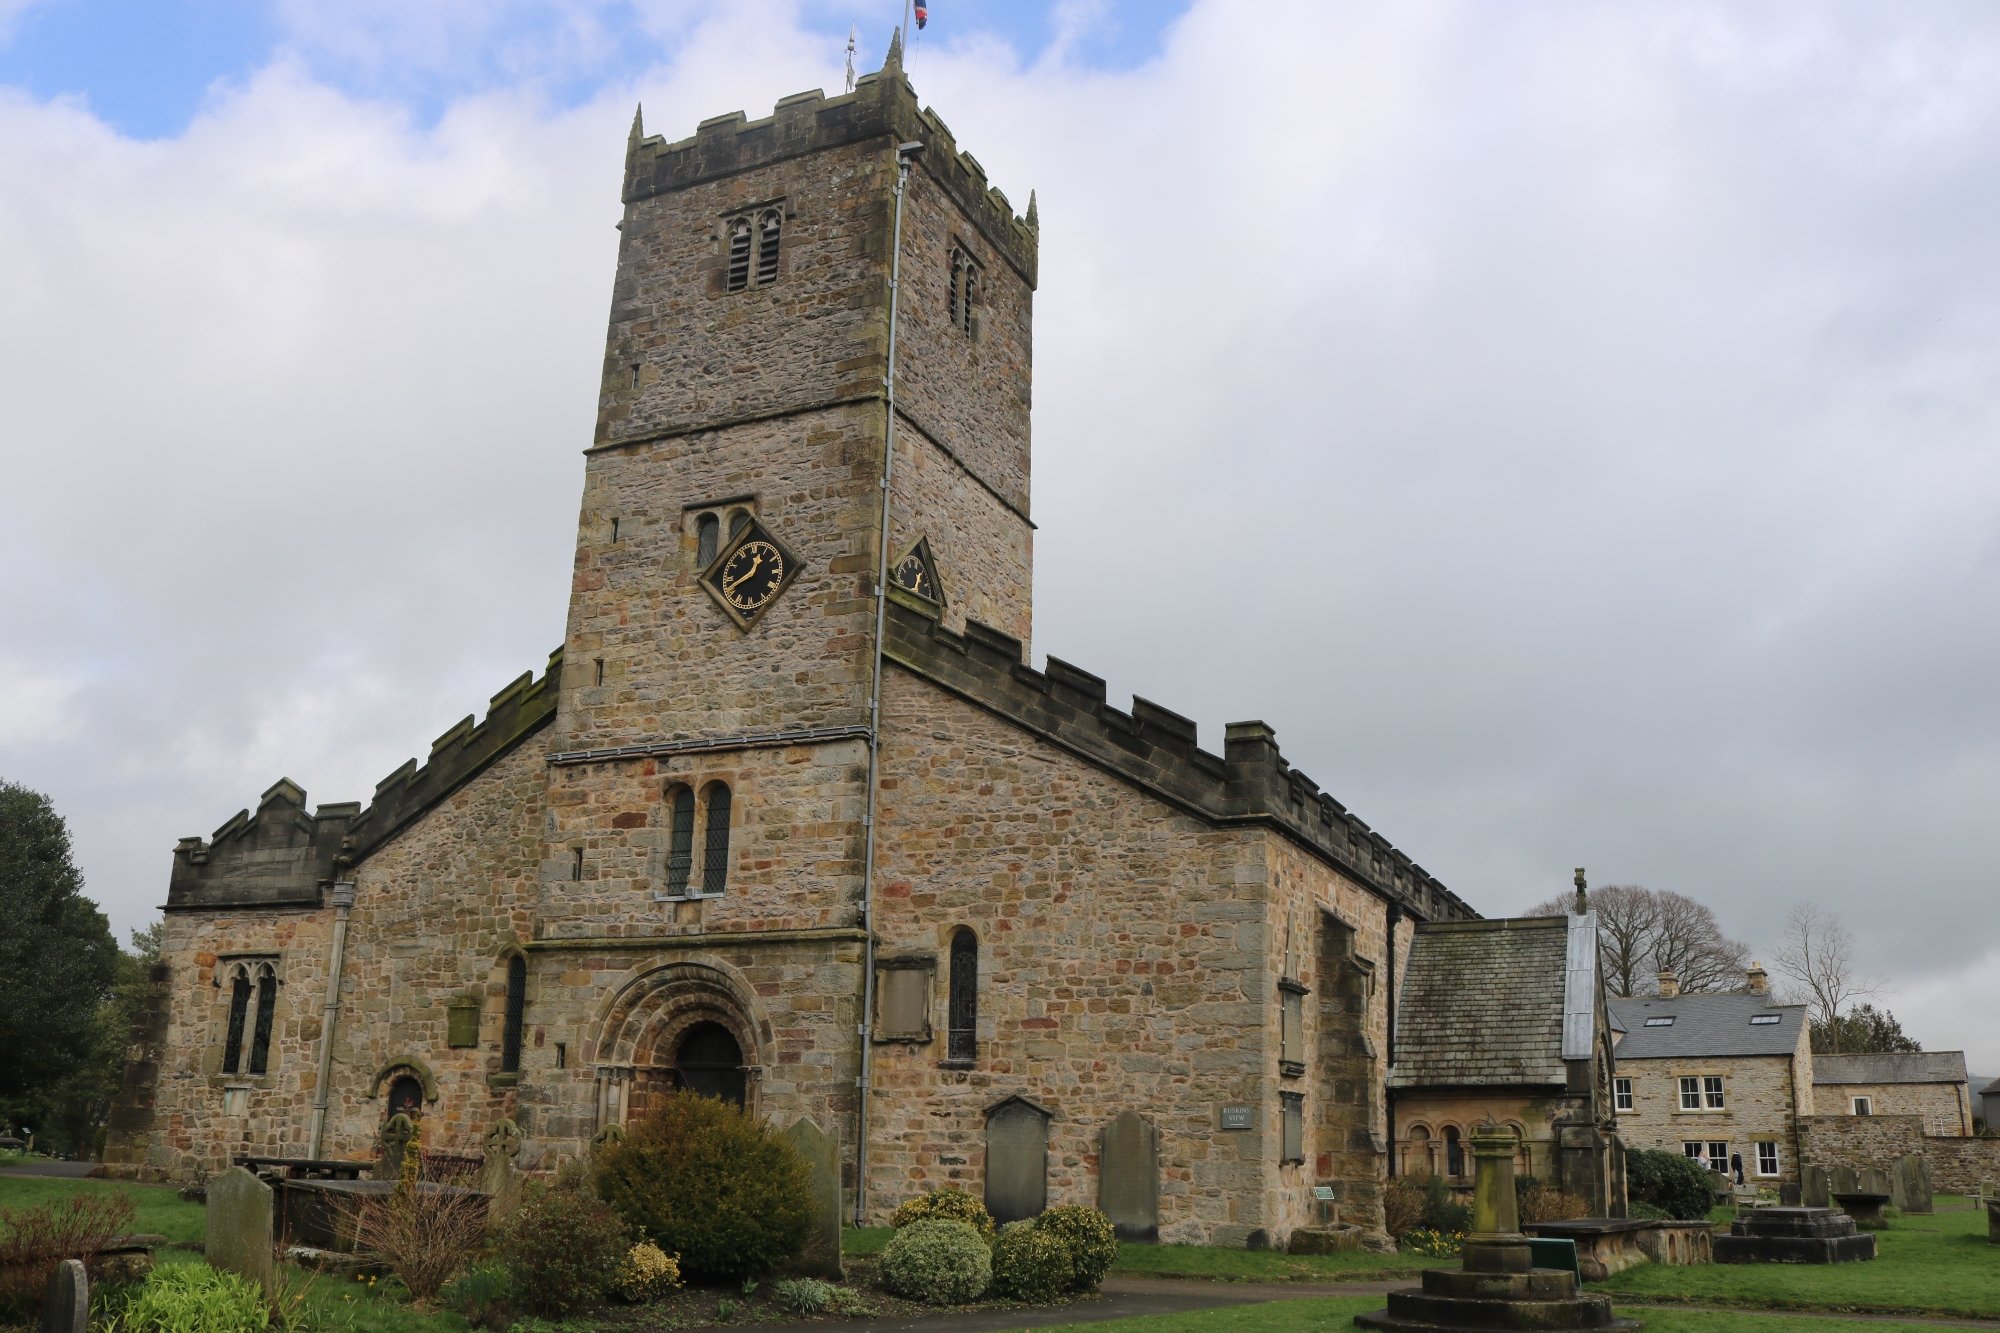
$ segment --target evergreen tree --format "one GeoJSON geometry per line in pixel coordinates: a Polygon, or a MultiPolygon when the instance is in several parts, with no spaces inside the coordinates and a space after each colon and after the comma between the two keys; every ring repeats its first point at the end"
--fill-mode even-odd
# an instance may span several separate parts
{"type": "Polygon", "coordinates": [[[1859,1054],[1921,1051],[1921,1044],[1904,1034],[1898,1021],[1891,1012],[1864,1002],[1831,1020],[1813,1019],[1811,1023],[1811,1048],[1815,1054],[1859,1054]]]}

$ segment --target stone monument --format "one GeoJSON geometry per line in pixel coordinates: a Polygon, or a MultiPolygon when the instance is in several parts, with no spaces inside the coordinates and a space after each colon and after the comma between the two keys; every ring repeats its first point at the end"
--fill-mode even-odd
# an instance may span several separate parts
{"type": "Polygon", "coordinates": [[[272,1187],[242,1167],[230,1167],[208,1183],[204,1253],[210,1266],[234,1272],[256,1283],[265,1293],[272,1289],[274,1258],[274,1193],[272,1187]]]}
{"type": "Polygon", "coordinates": [[[485,1154],[481,1168],[480,1189],[489,1197],[488,1210],[489,1220],[496,1221],[510,1213],[519,1201],[522,1179],[516,1168],[516,1161],[522,1149],[524,1135],[514,1120],[504,1117],[495,1123],[485,1139],[485,1154]]]}
{"type": "Polygon", "coordinates": [[[1897,1159],[1889,1172],[1893,1207],[1900,1212],[1914,1214],[1930,1214],[1934,1212],[1933,1188],[1926,1160],[1919,1154],[1907,1154],[1897,1159]]]}
{"type": "Polygon", "coordinates": [[[87,1333],[89,1322],[89,1281],[84,1263],[76,1258],[58,1261],[51,1273],[41,1313],[40,1333],[87,1333]]]}
{"type": "Polygon", "coordinates": [[[417,1134],[415,1122],[406,1114],[398,1113],[389,1117],[382,1128],[378,1140],[380,1151],[374,1173],[376,1179],[395,1181],[400,1178],[404,1158],[417,1134]]]}
{"type": "Polygon", "coordinates": [[[802,1118],[785,1132],[785,1137],[809,1167],[812,1223],[799,1262],[800,1271],[813,1276],[838,1280],[842,1277],[841,1254],[842,1201],[838,1145],[811,1120],[802,1118]]]}
{"type": "Polygon", "coordinates": [[[1434,1269],[1424,1273],[1421,1287],[1390,1293],[1386,1309],[1355,1317],[1355,1327],[1399,1333],[1451,1333],[1455,1330],[1521,1329],[1526,1330],[1585,1329],[1639,1330],[1643,1323],[1614,1315],[1609,1297],[1578,1292],[1576,1274],[1563,1270],[1533,1268],[1528,1237],[1520,1232],[1513,1179],[1515,1137],[1489,1122],[1469,1138],[1476,1164],[1472,1233],[1465,1238],[1460,1270],[1434,1269]]]}
{"type": "Polygon", "coordinates": [[[1823,1264],[1874,1259],[1876,1250],[1875,1236],[1858,1231],[1854,1219],[1830,1208],[1804,1207],[1772,1207],[1746,1210],[1731,1225],[1730,1235],[1716,1237],[1713,1243],[1714,1261],[1719,1264],[1770,1262],[1800,1264],[1823,1264]]]}

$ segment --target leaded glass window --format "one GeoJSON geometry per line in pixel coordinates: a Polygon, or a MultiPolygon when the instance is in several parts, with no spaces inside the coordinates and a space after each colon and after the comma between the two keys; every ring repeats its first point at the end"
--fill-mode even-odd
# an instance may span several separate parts
{"type": "Polygon", "coordinates": [[[950,956],[947,1037],[947,1060],[970,1062],[976,1058],[977,1039],[978,969],[978,941],[971,929],[961,928],[952,937],[950,956]]]}
{"type": "Polygon", "coordinates": [[[675,789],[670,799],[669,818],[670,838],[666,866],[667,892],[672,895],[685,895],[691,878],[695,801],[693,788],[682,786],[675,789]]]}
{"type": "Polygon", "coordinates": [[[505,1014],[503,1030],[501,1068],[503,1072],[516,1072],[520,1069],[527,969],[524,957],[516,953],[508,961],[505,1014]]]}
{"type": "Polygon", "coordinates": [[[245,1027],[253,988],[246,969],[238,967],[235,971],[231,991],[231,998],[222,1069],[224,1073],[237,1073],[240,1068],[245,1027]]]}
{"type": "Polygon", "coordinates": [[[708,787],[705,814],[705,838],[702,883],[702,892],[706,895],[719,895],[725,891],[728,866],[731,795],[726,785],[718,782],[708,787]]]}
{"type": "Polygon", "coordinates": [[[268,967],[261,968],[257,984],[257,1013],[250,1052],[249,1070],[250,1074],[265,1074],[268,1069],[270,1045],[274,1018],[277,983],[274,970],[268,967]]]}

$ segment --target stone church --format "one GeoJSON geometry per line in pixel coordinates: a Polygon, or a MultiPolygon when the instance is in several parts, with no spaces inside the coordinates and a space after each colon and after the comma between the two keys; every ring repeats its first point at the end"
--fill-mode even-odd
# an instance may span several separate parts
{"type": "Polygon", "coordinates": [[[848,1211],[873,1223],[914,1191],[951,1184],[985,1196],[1003,1219],[1059,1202],[1103,1202],[1127,1234],[1223,1244],[1278,1244],[1333,1200],[1343,1220],[1380,1228],[1395,985],[1419,924],[1473,919],[1471,909],[1284,759],[1263,722],[1229,724],[1220,755],[1198,748],[1194,723],[1143,698],[1115,707],[1102,679],[1056,658],[1031,666],[1030,357],[1038,214],[1016,212],[912,91],[895,54],[846,96],[794,95],[761,120],[722,115],[675,143],[632,127],[596,431],[585,457],[571,596],[561,649],[356,802],[317,805],[286,779],[213,833],[175,847],[154,1005],[112,1119],[109,1170],[157,1178],[216,1172],[236,1156],[365,1159],[392,1112],[420,1117],[430,1144],[472,1154],[506,1121],[531,1168],[584,1154],[672,1087],[723,1095],[781,1126],[807,1118],[839,1142],[848,1211]]]}

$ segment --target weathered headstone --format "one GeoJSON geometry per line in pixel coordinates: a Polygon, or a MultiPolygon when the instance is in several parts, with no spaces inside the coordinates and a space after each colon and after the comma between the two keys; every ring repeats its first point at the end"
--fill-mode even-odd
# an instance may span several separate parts
{"type": "Polygon", "coordinates": [[[1837,1164],[1827,1169],[1829,1190],[1834,1193],[1854,1193],[1861,1192],[1861,1186],[1858,1174],[1851,1166],[1837,1164]]]}
{"type": "Polygon", "coordinates": [[[2000,1245],[2000,1199],[1988,1197],[1985,1202],[1988,1219],[1988,1235],[1989,1243],[2000,1245]]]}
{"type": "Polygon", "coordinates": [[[1823,1166],[1813,1164],[1804,1166],[1801,1171],[1800,1202],[1805,1207],[1830,1207],[1831,1185],[1828,1169],[1823,1166]]]}
{"type": "Polygon", "coordinates": [[[1159,1223],[1159,1163],[1157,1130],[1135,1111],[1125,1110],[1101,1131],[1100,1148],[1099,1209],[1109,1217],[1121,1241],[1156,1241],[1159,1223]]]}
{"type": "Polygon", "coordinates": [[[240,1274],[268,1292],[272,1287],[274,1246],[274,1193],[270,1186],[242,1167],[231,1167],[208,1182],[204,1254],[211,1266],[240,1274]]]}
{"type": "Polygon", "coordinates": [[[836,1143],[808,1119],[802,1119],[785,1131],[785,1137],[804,1159],[810,1170],[811,1222],[806,1243],[799,1263],[800,1270],[810,1275],[838,1280],[841,1276],[841,1240],[842,1204],[839,1157],[836,1143]]]}
{"type": "Polygon", "coordinates": [[[1932,1186],[1926,1160],[1920,1154],[1907,1154],[1897,1159],[1890,1173],[1892,1188],[1892,1206],[1904,1213],[1929,1214],[1934,1211],[1932,1186]]]}
{"type": "Polygon", "coordinates": [[[1869,1167],[1861,1170],[1859,1174],[1859,1188],[1861,1192],[1880,1194],[1894,1199],[1894,1188],[1890,1172],[1880,1167],[1869,1167]]]}
{"type": "Polygon", "coordinates": [[[1781,1182],[1779,1186],[1779,1206],[1792,1207],[1801,1206],[1801,1185],[1796,1182],[1781,1182]]]}
{"type": "Polygon", "coordinates": [[[1047,1197],[1046,1174],[1047,1116],[1039,1107],[1017,1096],[999,1105],[988,1116],[986,1137],[986,1207],[997,1223],[1035,1217],[1045,1210],[1047,1197]]]}
{"type": "Polygon", "coordinates": [[[379,1136],[380,1151],[375,1169],[375,1178],[393,1181],[399,1179],[405,1154],[416,1135],[415,1123],[408,1114],[397,1113],[386,1120],[379,1136]]]}
{"type": "Polygon", "coordinates": [[[525,1137],[513,1119],[503,1118],[494,1125],[487,1136],[481,1174],[480,1188],[488,1197],[489,1220],[496,1221],[511,1212],[520,1198],[521,1178],[515,1167],[525,1137]]]}
{"type": "Polygon", "coordinates": [[[84,1262],[76,1259],[65,1259],[56,1264],[47,1287],[43,1304],[40,1325],[41,1333],[87,1333],[89,1310],[89,1281],[84,1262]]]}

